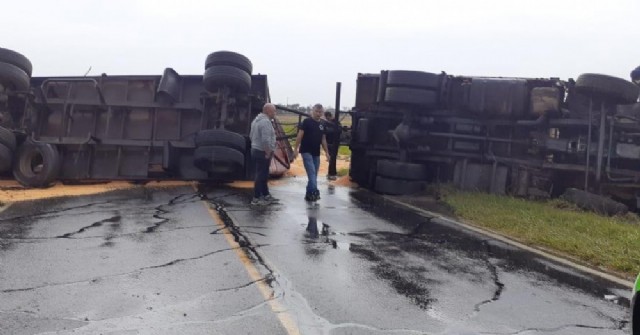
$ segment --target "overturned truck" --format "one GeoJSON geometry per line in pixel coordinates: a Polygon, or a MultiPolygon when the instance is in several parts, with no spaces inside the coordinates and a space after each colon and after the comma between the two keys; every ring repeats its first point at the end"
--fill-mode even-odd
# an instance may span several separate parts
{"type": "MultiPolygon", "coordinates": [[[[32,65],[26,57],[13,51],[0,48],[0,174],[14,178],[26,187],[47,187],[55,181],[112,180],[131,180],[135,181],[175,179],[180,180],[219,181],[251,179],[252,175],[249,135],[251,122],[270,98],[267,75],[253,74],[252,62],[245,56],[229,51],[215,52],[206,57],[204,75],[181,75],[169,67],[159,76],[109,76],[105,74],[93,77],[31,77],[32,65]]],[[[288,170],[292,155],[290,144],[285,140],[280,140],[271,168],[272,175],[281,175],[288,170]]],[[[283,128],[274,121],[277,134],[284,136],[283,128]]]]}
{"type": "Polygon", "coordinates": [[[599,74],[582,74],[574,81],[555,78],[498,78],[457,76],[414,71],[383,71],[378,74],[359,74],[353,118],[351,178],[361,185],[385,194],[405,194],[422,191],[429,182],[450,182],[463,189],[531,197],[548,197],[562,194],[568,187],[608,195],[637,208],[636,197],[640,188],[640,106],[638,102],[639,88],[630,81],[599,74]]]}

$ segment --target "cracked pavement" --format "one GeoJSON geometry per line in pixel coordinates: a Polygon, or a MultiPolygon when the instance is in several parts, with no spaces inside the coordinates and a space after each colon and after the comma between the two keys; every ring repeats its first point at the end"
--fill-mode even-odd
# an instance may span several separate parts
{"type": "Polygon", "coordinates": [[[272,193],[282,201],[266,209],[249,209],[250,190],[200,186],[197,191],[189,187],[139,188],[89,196],[15,203],[0,215],[0,334],[296,334],[412,334],[623,334],[628,331],[627,308],[604,299],[604,294],[620,293],[620,288],[565,270],[496,241],[492,241],[433,218],[426,218],[396,207],[371,193],[322,184],[323,199],[315,206],[303,202],[304,180],[294,178],[272,187],[272,193]],[[287,325],[282,316],[289,316],[295,326],[287,325]],[[208,211],[220,217],[217,222],[208,211]],[[238,255],[245,255],[248,265],[238,255]]]}

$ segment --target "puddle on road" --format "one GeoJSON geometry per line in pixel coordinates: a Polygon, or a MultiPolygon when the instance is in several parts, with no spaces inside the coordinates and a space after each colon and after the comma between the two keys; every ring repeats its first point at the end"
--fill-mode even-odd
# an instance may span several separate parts
{"type": "Polygon", "coordinates": [[[313,217],[309,217],[308,222],[306,228],[306,233],[307,231],[309,237],[316,238],[317,238],[321,235],[324,236],[328,236],[329,234],[329,225],[317,220],[317,219],[313,217]]]}
{"type": "Polygon", "coordinates": [[[333,249],[337,249],[349,251],[352,243],[347,241],[339,241],[335,239],[329,238],[330,235],[337,235],[336,233],[330,231],[330,226],[326,223],[319,221],[313,216],[309,216],[307,225],[306,230],[306,237],[314,239],[320,238],[321,235],[325,239],[321,242],[332,246],[333,249]]]}
{"type": "Polygon", "coordinates": [[[339,242],[335,240],[330,240],[332,241],[332,245],[334,249],[350,250],[351,246],[351,243],[347,242],[339,242]]]}

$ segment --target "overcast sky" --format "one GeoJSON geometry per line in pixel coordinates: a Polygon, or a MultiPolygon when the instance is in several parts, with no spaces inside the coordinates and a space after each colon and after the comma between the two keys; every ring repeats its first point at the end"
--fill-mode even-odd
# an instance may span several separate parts
{"type": "Polygon", "coordinates": [[[254,64],[254,72],[268,74],[272,98],[275,103],[290,103],[335,105],[335,81],[343,82],[342,106],[353,106],[357,73],[375,73],[381,70],[401,69],[467,75],[574,78],[585,72],[605,73],[627,79],[631,70],[640,64],[639,0],[554,0],[519,1],[515,0],[383,0],[262,1],[258,0],[162,1],[7,1],[1,1],[0,46],[18,51],[29,57],[34,66],[34,76],[83,75],[92,66],[91,74],[161,74],[164,67],[171,67],[182,74],[203,74],[206,55],[217,50],[232,50],[248,56],[254,64]]]}

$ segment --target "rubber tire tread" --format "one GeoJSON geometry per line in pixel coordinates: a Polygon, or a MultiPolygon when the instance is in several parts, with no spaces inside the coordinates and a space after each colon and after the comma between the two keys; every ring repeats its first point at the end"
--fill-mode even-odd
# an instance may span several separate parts
{"type": "Polygon", "coordinates": [[[28,141],[22,144],[18,149],[13,166],[13,174],[15,179],[21,184],[26,187],[39,188],[44,188],[50,186],[56,179],[59,175],[61,169],[62,161],[59,152],[55,146],[51,144],[41,143],[35,143],[28,141]],[[35,151],[39,151],[42,156],[43,162],[43,170],[38,174],[33,173],[30,168],[31,163],[30,159],[35,151]]]}
{"type": "Polygon", "coordinates": [[[409,87],[439,90],[441,82],[441,76],[437,74],[425,72],[417,71],[395,70],[397,71],[388,71],[386,82],[387,87],[409,87]]]}
{"type": "Polygon", "coordinates": [[[403,162],[388,160],[378,160],[376,170],[379,176],[397,179],[420,181],[421,180],[426,180],[428,175],[426,166],[420,164],[403,162]]]}
{"type": "Polygon", "coordinates": [[[213,66],[232,66],[243,70],[251,75],[253,68],[252,62],[245,56],[241,54],[230,51],[217,51],[208,55],[205,62],[205,70],[213,66]]]}
{"type": "Polygon", "coordinates": [[[0,127],[0,143],[8,148],[13,152],[16,150],[17,145],[16,138],[12,131],[6,128],[2,127],[0,127]]]}
{"type": "Polygon", "coordinates": [[[203,82],[206,90],[210,92],[214,92],[219,88],[223,86],[228,86],[237,90],[242,93],[249,92],[251,88],[251,76],[246,72],[236,67],[219,65],[221,66],[213,66],[207,69],[203,77],[203,82]]]}
{"type": "Polygon", "coordinates": [[[196,147],[209,146],[222,146],[231,148],[239,151],[243,153],[246,152],[247,144],[245,137],[237,133],[229,131],[217,129],[210,129],[206,130],[203,130],[196,133],[195,142],[196,147]]]}
{"type": "Polygon", "coordinates": [[[194,165],[201,170],[212,173],[216,173],[231,174],[240,171],[244,171],[245,157],[243,153],[237,150],[231,148],[219,146],[203,146],[195,149],[194,154],[194,165]],[[220,166],[215,166],[220,163],[220,166]]]}
{"type": "Polygon", "coordinates": [[[613,215],[624,214],[628,212],[628,207],[607,197],[591,193],[581,190],[569,187],[561,197],[563,199],[574,204],[583,209],[593,211],[600,214],[609,215],[613,215]]]}
{"type": "Polygon", "coordinates": [[[582,74],[576,79],[575,87],[578,92],[593,93],[600,94],[614,98],[619,99],[619,102],[631,104],[637,102],[640,92],[640,87],[629,81],[616,77],[600,74],[585,73],[587,74],[582,74]]]}
{"type": "Polygon", "coordinates": [[[32,68],[33,70],[32,64],[29,59],[25,56],[15,51],[8,49],[0,48],[0,62],[8,63],[13,65],[23,70],[30,78],[32,75],[32,68]]]}
{"type": "Polygon", "coordinates": [[[376,176],[374,187],[374,190],[379,193],[393,195],[405,195],[412,194],[424,191],[426,183],[420,182],[388,178],[381,176],[376,176]]]}
{"type": "Polygon", "coordinates": [[[10,171],[12,167],[13,157],[13,152],[11,149],[6,146],[2,144],[0,144],[0,174],[10,171]]]}
{"type": "Polygon", "coordinates": [[[436,91],[415,88],[397,87],[387,87],[385,92],[384,101],[389,104],[406,104],[417,105],[427,107],[434,107],[437,105],[438,95],[436,91]]]}
{"type": "Polygon", "coordinates": [[[27,91],[30,86],[30,79],[26,72],[21,69],[15,65],[3,62],[0,62],[0,82],[5,86],[9,86],[13,88],[18,91],[27,91]]]}

